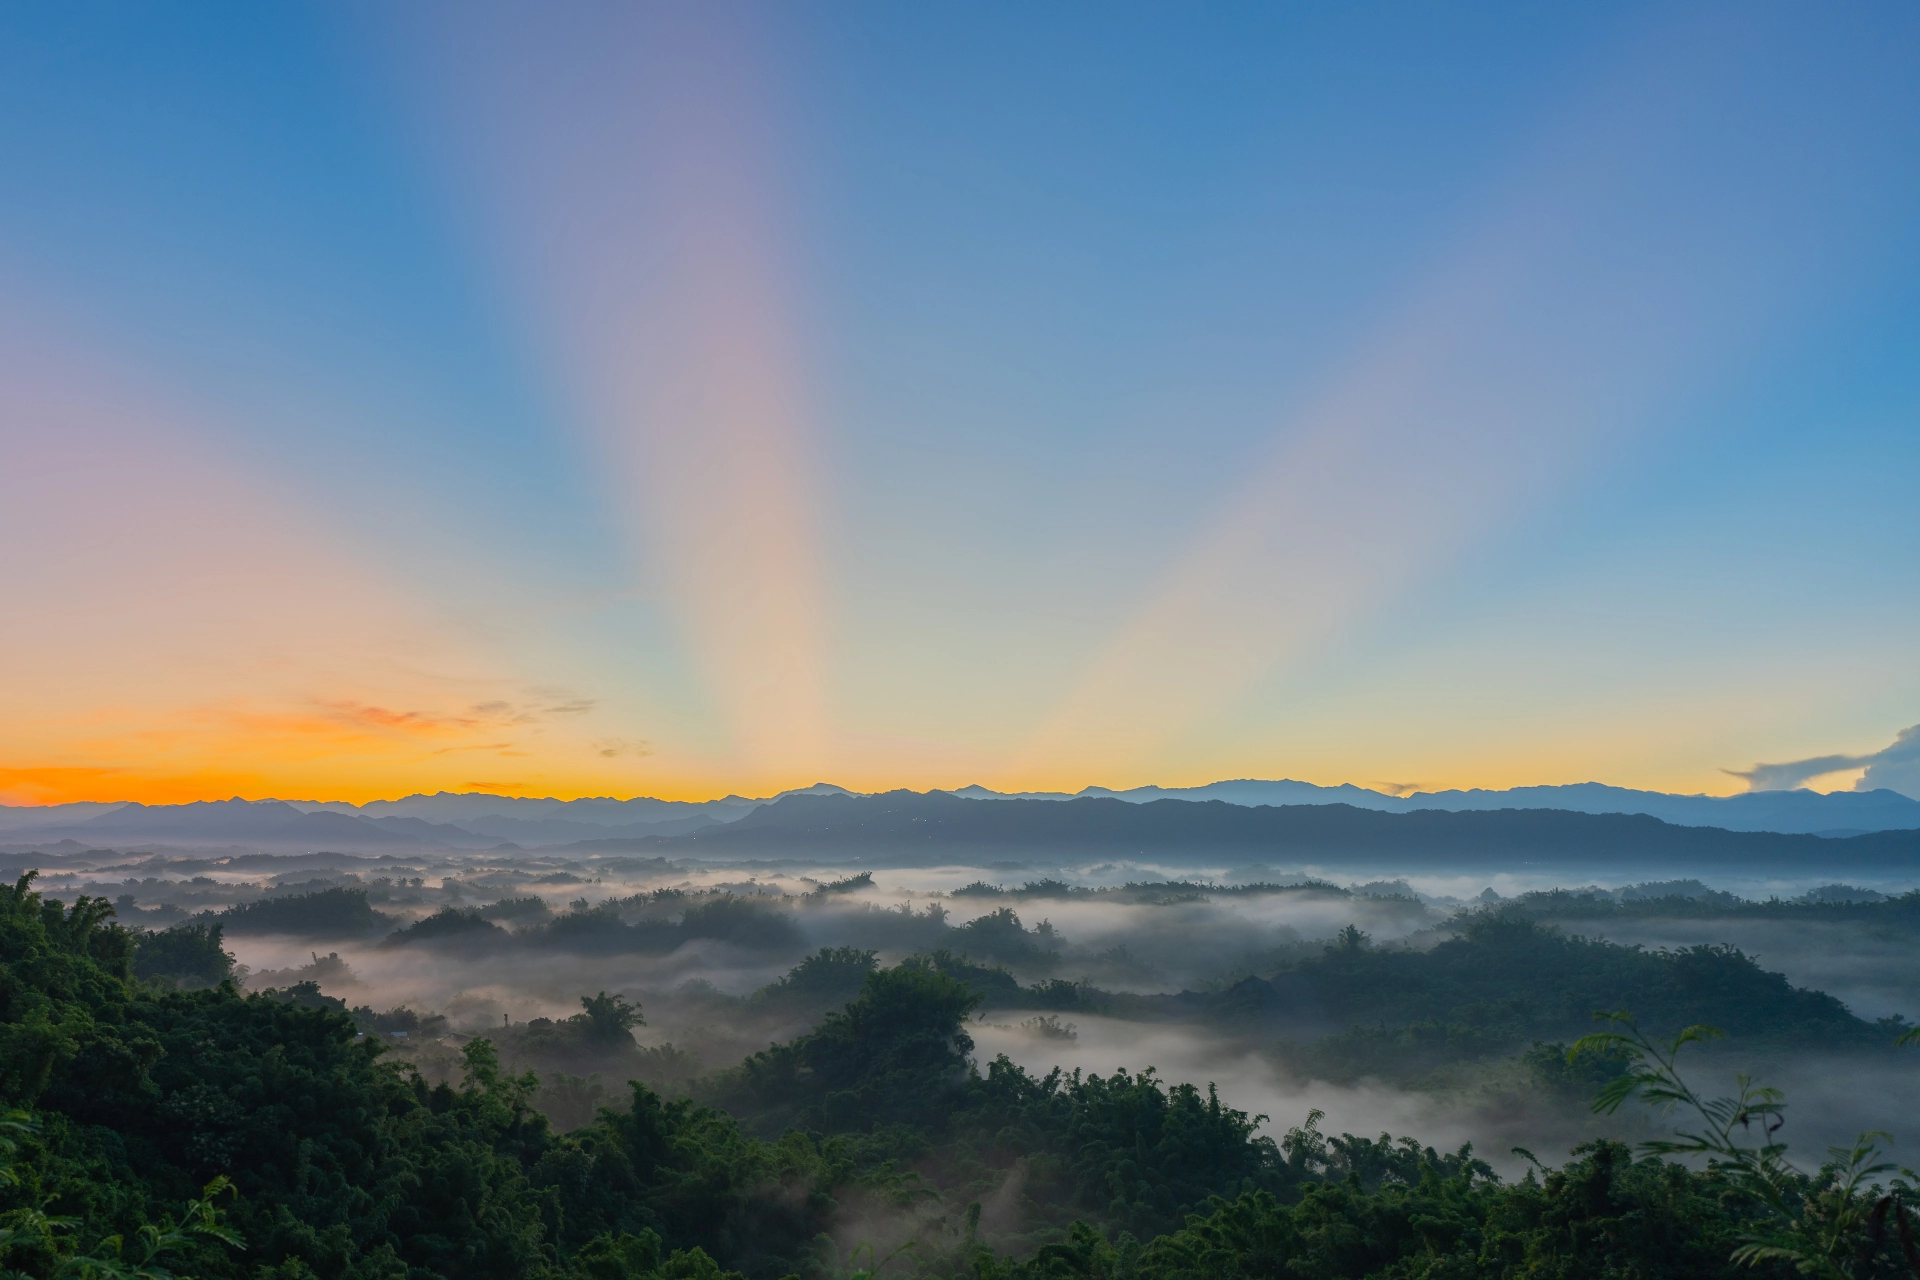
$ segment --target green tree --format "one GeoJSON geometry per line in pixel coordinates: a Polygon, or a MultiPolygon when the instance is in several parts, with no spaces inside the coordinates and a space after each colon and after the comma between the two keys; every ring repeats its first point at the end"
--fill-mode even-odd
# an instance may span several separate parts
{"type": "Polygon", "coordinates": [[[1688,1126],[1669,1138],[1642,1144],[1650,1154],[1700,1157],[1767,1211],[1731,1256],[1748,1265],[1774,1259],[1790,1262],[1799,1274],[1842,1280],[1872,1273],[1886,1262],[1888,1217],[1915,1274],[1920,1275],[1920,1259],[1912,1257],[1911,1211],[1902,1199],[1902,1189],[1884,1190],[1872,1180],[1897,1168],[1880,1157],[1879,1134],[1861,1134],[1851,1146],[1831,1148],[1828,1161],[1810,1173],[1788,1160],[1787,1145],[1776,1138],[1785,1123],[1785,1095],[1740,1075],[1733,1095],[1710,1097],[1699,1092],[1679,1071],[1678,1056],[1683,1047],[1724,1037],[1718,1028],[1695,1024],[1667,1038],[1648,1037],[1625,1012],[1602,1015],[1615,1029],[1586,1036],[1570,1050],[1570,1059],[1589,1053],[1624,1053],[1630,1066],[1600,1089],[1593,1109],[1609,1115],[1635,1097],[1666,1112],[1681,1111],[1688,1126]]]}
{"type": "Polygon", "coordinates": [[[587,1024],[589,1039],[598,1044],[631,1043],[631,1028],[645,1024],[640,1009],[626,1001],[624,997],[600,991],[596,996],[580,998],[587,1024]]]}

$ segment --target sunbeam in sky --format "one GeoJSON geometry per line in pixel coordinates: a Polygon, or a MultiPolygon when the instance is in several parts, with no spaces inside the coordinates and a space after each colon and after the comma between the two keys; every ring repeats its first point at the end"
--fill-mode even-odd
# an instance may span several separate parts
{"type": "Polygon", "coordinates": [[[758,775],[826,767],[815,466],[787,228],[778,101],[762,33],[743,11],[601,6],[555,16],[526,8],[446,6],[409,31],[394,77],[432,66],[428,129],[459,162],[449,206],[472,210],[484,248],[532,318],[526,325],[561,412],[575,418],[602,480],[597,493],[629,534],[637,580],[669,602],[679,639],[711,702],[728,767],[758,775]]]}
{"type": "MultiPolygon", "coordinates": [[[[1444,571],[1470,547],[1524,524],[1581,476],[1653,448],[1682,428],[1674,412],[1754,361],[1835,271],[1856,270],[1861,230],[1892,234],[1857,206],[1847,185],[1821,183],[1832,157],[1819,139],[1784,137],[1762,151],[1702,165],[1699,151],[1733,152],[1726,103],[1760,96],[1754,47],[1717,21],[1660,19],[1640,32],[1645,51],[1548,110],[1512,181],[1499,184],[1431,269],[1418,272],[1351,358],[1334,361],[1324,387],[1278,421],[1273,447],[1223,490],[1222,502],[1042,726],[1014,771],[1017,778],[1070,758],[1112,777],[1173,769],[1200,748],[1222,709],[1267,673],[1297,668],[1419,578],[1444,571]],[[1774,196],[1784,185],[1817,192],[1788,207],[1774,196]],[[1621,201],[1617,193],[1659,191],[1659,198],[1621,201]]],[[[1768,108],[1776,125],[1806,104],[1778,102],[1768,108]]]]}
{"type": "Polygon", "coordinates": [[[1254,777],[1492,787],[1585,781],[1723,794],[1751,785],[1909,786],[1886,744],[1920,718],[1920,237],[1920,18],[1911,9],[1639,4],[1596,9],[979,8],[726,4],[14,8],[0,15],[0,439],[1,801],[385,796],[443,790],[706,797],[800,786],[1070,788],[1254,777]]]}

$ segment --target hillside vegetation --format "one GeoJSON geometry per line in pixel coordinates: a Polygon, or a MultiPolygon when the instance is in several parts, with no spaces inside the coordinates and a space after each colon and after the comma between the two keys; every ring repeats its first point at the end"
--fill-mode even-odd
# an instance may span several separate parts
{"type": "MultiPolygon", "coordinates": [[[[1776,1228],[1780,1212],[1730,1172],[1696,1172],[1603,1143],[1579,1150],[1563,1167],[1505,1185],[1467,1149],[1447,1155],[1404,1140],[1323,1137],[1309,1122],[1276,1140],[1208,1092],[1140,1075],[1034,1077],[1003,1059],[974,1067],[965,1023],[980,994],[927,959],[882,968],[831,956],[815,976],[829,989],[862,970],[858,993],[817,1027],[669,1100],[635,1083],[625,1103],[561,1134],[532,1105],[537,1079],[503,1070],[490,1040],[467,1043],[460,1082],[435,1085],[386,1058],[345,1012],[218,988],[167,992],[134,977],[135,940],[101,900],[47,901],[25,879],[0,891],[0,1159],[0,1265],[19,1275],[184,1275],[268,1280],[465,1277],[830,1277],[883,1269],[894,1276],[1713,1276],[1793,1274],[1794,1260],[1762,1256],[1751,1270],[1728,1260],[1744,1238],[1776,1228]]],[[[1904,1207],[1849,1229],[1838,1275],[1903,1274],[1904,1207]]],[[[586,1006],[577,1032],[613,1040],[631,1024],[618,1000],[586,1006]]],[[[1802,1178],[1792,1194],[1817,1197],[1820,1183],[1802,1178]]]]}

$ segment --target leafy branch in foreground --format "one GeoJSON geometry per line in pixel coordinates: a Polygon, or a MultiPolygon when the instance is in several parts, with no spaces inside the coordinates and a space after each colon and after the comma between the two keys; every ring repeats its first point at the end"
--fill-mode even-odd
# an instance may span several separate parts
{"type": "MultiPolygon", "coordinates": [[[[47,1215],[45,1200],[0,1215],[0,1260],[17,1250],[40,1251],[55,1261],[53,1276],[78,1280],[183,1280],[161,1263],[161,1258],[188,1255],[201,1240],[211,1240],[240,1251],[246,1247],[240,1235],[226,1224],[224,1212],[216,1206],[220,1196],[235,1191],[227,1177],[219,1175],[206,1185],[200,1197],[187,1203],[179,1222],[164,1218],[161,1224],[144,1223],[129,1240],[120,1234],[104,1237],[90,1253],[74,1253],[70,1235],[81,1225],[79,1217],[47,1215]]],[[[0,1187],[18,1187],[21,1181],[11,1168],[20,1140],[37,1136],[40,1124],[30,1112],[14,1109],[0,1116],[0,1187]]],[[[0,1280],[11,1280],[26,1274],[10,1268],[0,1268],[0,1280]]]]}
{"type": "Polygon", "coordinates": [[[37,1132],[37,1123],[30,1112],[22,1109],[10,1109],[0,1115],[0,1189],[18,1185],[18,1177],[13,1172],[11,1167],[20,1139],[31,1137],[37,1132]]]}
{"type": "MultiPolygon", "coordinates": [[[[1648,1036],[1624,1011],[1594,1015],[1616,1029],[1583,1036],[1568,1053],[1569,1062],[1584,1054],[1625,1053],[1631,1066],[1600,1089],[1592,1107],[1597,1114],[1612,1114],[1635,1097],[1667,1113],[1679,1108],[1697,1117],[1691,1129],[1680,1129],[1673,1139],[1641,1144],[1650,1155],[1704,1157],[1708,1166],[1764,1205],[1771,1215],[1770,1230],[1750,1236],[1732,1255],[1732,1261],[1752,1266],[1771,1259],[1790,1262],[1799,1273],[1831,1280],[1851,1280],[1874,1273],[1885,1248],[1890,1217],[1908,1270],[1920,1277],[1920,1254],[1914,1243],[1906,1180],[1916,1175],[1880,1158],[1884,1133],[1859,1134],[1851,1146],[1829,1148],[1829,1160],[1811,1175],[1795,1166],[1777,1136],[1785,1122],[1785,1094],[1740,1075],[1733,1096],[1704,1097],[1680,1073],[1676,1059],[1684,1046],[1724,1038],[1720,1029],[1695,1024],[1666,1039],[1648,1036]],[[1874,1179],[1897,1170],[1903,1176],[1887,1191],[1874,1179]]],[[[1901,1043],[1920,1039],[1910,1032],[1901,1043]]]]}
{"type": "MultiPolygon", "coordinates": [[[[92,1252],[62,1257],[54,1276],[84,1280],[187,1280],[162,1265],[161,1258],[189,1254],[200,1239],[210,1239],[235,1249],[246,1249],[241,1237],[223,1222],[224,1214],[214,1204],[220,1195],[233,1189],[227,1178],[221,1175],[207,1185],[200,1198],[188,1203],[179,1224],[167,1219],[161,1225],[143,1224],[129,1241],[118,1234],[102,1239],[92,1252]]],[[[17,1243],[28,1243],[36,1237],[49,1243],[55,1231],[70,1231],[79,1224],[77,1218],[51,1218],[38,1209],[7,1215],[21,1220],[8,1228],[0,1228],[0,1252],[17,1243]]]]}

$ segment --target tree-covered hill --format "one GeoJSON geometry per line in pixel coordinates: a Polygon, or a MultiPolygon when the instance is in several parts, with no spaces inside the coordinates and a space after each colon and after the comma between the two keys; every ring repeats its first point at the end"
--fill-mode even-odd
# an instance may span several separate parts
{"type": "MultiPolygon", "coordinates": [[[[433,1085],[383,1055],[346,1014],[234,990],[168,991],[134,977],[135,941],[102,900],[47,901],[26,880],[0,891],[0,1267],[14,1275],[379,1280],[485,1277],[569,1280],[717,1280],[723,1267],[769,1280],[870,1274],[950,1280],[1008,1277],[1788,1276],[1787,1259],[1735,1270],[1729,1252],[1773,1212],[1731,1179],[1595,1146],[1546,1176],[1504,1185],[1467,1150],[1447,1156],[1409,1141],[1322,1137],[1309,1122],[1277,1140],[1205,1091],[1139,1074],[1034,1077],[1002,1059],[976,1068],[964,1022],[977,994],[930,960],[872,969],[863,957],[827,956],[817,976],[823,988],[864,973],[857,995],[816,1029],[668,1101],[642,1085],[568,1134],[557,1133],[532,1105],[537,1079],[504,1071],[491,1041],[468,1042],[461,1082],[433,1085]]],[[[1884,1209],[1880,1236],[1848,1227],[1845,1277],[1904,1274],[1884,1209]]],[[[604,995],[588,999],[576,1030],[611,1041],[631,1026],[632,1008],[604,995]]]]}
{"type": "Polygon", "coordinates": [[[1570,1041],[1587,1032],[1596,1012],[1631,1008],[1649,1029],[1665,1033],[1698,1023],[1719,1026],[1752,1049],[1885,1050],[1907,1025],[1896,1018],[1870,1024],[1827,993],[1800,988],[1731,946],[1704,945],[1660,951],[1565,933],[1512,908],[1466,916],[1454,935],[1430,947],[1376,946],[1354,926],[1275,970],[1253,974],[1215,990],[1164,995],[1125,994],[1057,978],[1022,985],[1008,970],[944,952],[932,953],[928,962],[966,984],[988,1008],[1100,1014],[1138,1021],[1192,1021],[1247,1044],[1273,1046],[1306,1074],[1342,1080],[1369,1074],[1410,1081],[1448,1063],[1516,1056],[1538,1041],[1570,1041]]]}
{"type": "Polygon", "coordinates": [[[218,913],[205,913],[197,919],[204,924],[217,924],[232,934],[283,934],[296,937],[329,938],[365,937],[390,931],[397,921],[371,908],[365,889],[332,887],[310,892],[271,897],[233,907],[218,913]]]}
{"type": "Polygon", "coordinates": [[[1505,909],[1467,918],[1456,936],[1425,950],[1373,946],[1351,926],[1318,955],[1214,993],[1161,1000],[1113,1000],[1114,1007],[1187,1011],[1217,1024],[1268,1029],[1294,1042],[1313,1042],[1294,1055],[1304,1070],[1338,1079],[1368,1073],[1406,1079],[1446,1062],[1515,1054],[1534,1041],[1571,1041],[1586,1032],[1596,1011],[1632,1009],[1646,1027],[1665,1033],[1695,1024],[1717,1025],[1748,1046],[1836,1049],[1886,1047],[1905,1028],[1902,1023],[1868,1024],[1827,993],[1799,988],[1731,946],[1704,945],[1658,951],[1569,934],[1505,909]]]}

